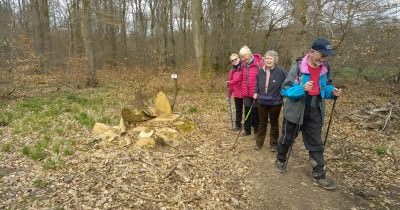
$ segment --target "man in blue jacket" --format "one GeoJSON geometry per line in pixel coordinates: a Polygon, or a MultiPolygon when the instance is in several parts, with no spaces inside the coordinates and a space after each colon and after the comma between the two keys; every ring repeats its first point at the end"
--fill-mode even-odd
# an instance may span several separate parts
{"type": "Polygon", "coordinates": [[[336,183],[326,177],[324,166],[324,146],[322,140],[322,131],[325,106],[324,99],[333,99],[341,95],[341,90],[336,88],[332,84],[331,74],[325,61],[326,56],[335,55],[331,45],[327,39],[323,38],[316,39],[308,53],[303,59],[291,67],[290,71],[282,86],[282,94],[285,98],[284,103],[284,117],[281,135],[279,139],[276,165],[276,169],[282,173],[286,171],[287,152],[301,130],[305,147],[309,152],[309,156],[312,168],[312,175],[314,183],[328,190],[332,190],[336,188],[336,183]]]}

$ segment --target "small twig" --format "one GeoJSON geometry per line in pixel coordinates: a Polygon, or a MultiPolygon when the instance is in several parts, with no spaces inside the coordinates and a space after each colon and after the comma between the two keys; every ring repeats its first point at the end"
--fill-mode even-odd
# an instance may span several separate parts
{"type": "Polygon", "coordinates": [[[7,94],[9,96],[15,91],[16,87],[14,86],[12,90],[7,94]]]}
{"type": "Polygon", "coordinates": [[[393,106],[391,106],[389,113],[385,121],[385,123],[383,127],[380,131],[381,132],[385,130],[388,123],[389,121],[390,123],[390,120],[392,112],[393,106]]]}
{"type": "Polygon", "coordinates": [[[234,195],[238,195],[241,196],[245,194],[242,192],[230,192],[230,194],[234,195]]]}
{"type": "Polygon", "coordinates": [[[172,175],[172,174],[177,167],[177,164],[174,164],[173,166],[164,177],[164,179],[165,179],[172,175]]]}
{"type": "Polygon", "coordinates": [[[189,157],[193,157],[198,155],[192,153],[190,154],[182,154],[177,156],[177,158],[189,157]]]}

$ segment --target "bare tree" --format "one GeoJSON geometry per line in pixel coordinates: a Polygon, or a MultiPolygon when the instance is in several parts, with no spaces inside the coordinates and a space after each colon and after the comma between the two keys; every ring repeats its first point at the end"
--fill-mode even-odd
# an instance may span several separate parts
{"type": "Polygon", "coordinates": [[[40,59],[40,62],[38,72],[43,73],[45,69],[45,65],[47,61],[48,52],[50,48],[50,36],[49,15],[49,11],[48,4],[47,0],[32,0],[31,4],[32,8],[32,15],[34,36],[34,40],[36,52],[40,59]]]}
{"type": "Polygon", "coordinates": [[[292,33],[294,37],[292,37],[293,45],[291,52],[291,56],[293,60],[294,59],[298,57],[303,55],[307,49],[308,43],[305,36],[307,31],[306,32],[307,18],[307,11],[308,1],[306,0],[291,0],[291,4],[293,7],[292,14],[293,20],[294,18],[292,29],[292,33]]]}
{"type": "Polygon", "coordinates": [[[201,74],[203,70],[203,62],[204,56],[203,58],[204,48],[204,43],[201,25],[202,21],[202,1],[197,0],[193,0],[191,4],[192,16],[192,24],[193,38],[195,51],[198,75],[202,75],[201,74]]]}
{"type": "Polygon", "coordinates": [[[89,66],[86,83],[88,87],[95,87],[99,84],[98,83],[96,72],[96,57],[95,53],[92,33],[91,18],[91,1],[89,0],[82,0],[83,9],[82,10],[82,20],[81,24],[82,28],[82,36],[84,41],[86,54],[88,61],[88,68],[89,66]]]}
{"type": "Polygon", "coordinates": [[[126,0],[120,0],[120,6],[121,4],[120,12],[121,10],[120,17],[120,27],[121,31],[119,34],[121,38],[121,42],[122,54],[124,61],[126,60],[128,56],[127,47],[127,40],[126,21],[126,9],[127,11],[126,4],[126,0]]]}

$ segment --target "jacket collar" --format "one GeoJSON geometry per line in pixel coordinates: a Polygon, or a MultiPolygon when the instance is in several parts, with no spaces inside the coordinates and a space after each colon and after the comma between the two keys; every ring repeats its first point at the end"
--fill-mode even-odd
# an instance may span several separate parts
{"type": "MultiPolygon", "coordinates": [[[[304,74],[310,74],[308,67],[308,63],[307,63],[310,56],[308,53],[302,60],[300,65],[301,73],[304,74]]],[[[328,71],[325,61],[324,63],[323,61],[322,65],[320,75],[323,75],[327,73],[328,71]]]]}

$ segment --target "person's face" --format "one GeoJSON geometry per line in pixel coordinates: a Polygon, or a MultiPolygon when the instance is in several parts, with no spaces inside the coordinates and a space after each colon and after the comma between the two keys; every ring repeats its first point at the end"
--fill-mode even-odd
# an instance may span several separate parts
{"type": "Polygon", "coordinates": [[[250,63],[252,56],[250,55],[243,55],[242,57],[241,55],[241,60],[247,64],[250,63]]]}
{"type": "Polygon", "coordinates": [[[322,64],[326,58],[328,56],[324,55],[318,51],[314,50],[312,50],[311,55],[313,65],[318,66],[322,64]]]}
{"type": "Polygon", "coordinates": [[[264,57],[264,60],[266,68],[270,69],[274,68],[275,64],[275,62],[274,57],[268,55],[264,57]]]}
{"type": "Polygon", "coordinates": [[[231,64],[234,66],[238,65],[240,61],[239,57],[236,57],[231,60],[231,64]]]}

